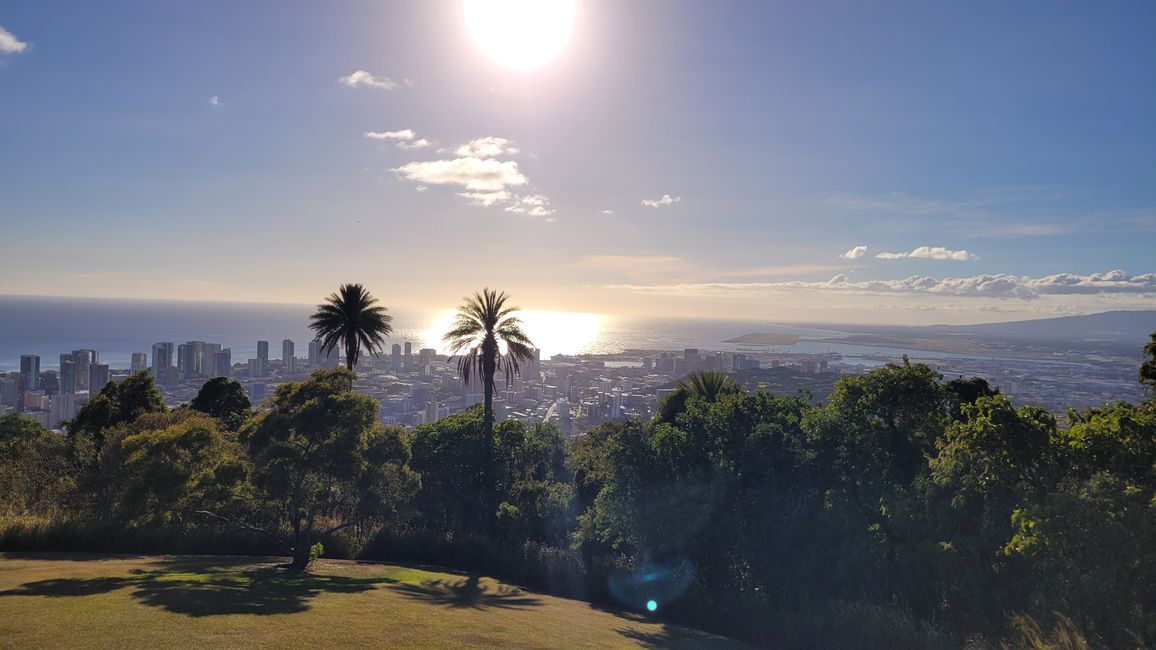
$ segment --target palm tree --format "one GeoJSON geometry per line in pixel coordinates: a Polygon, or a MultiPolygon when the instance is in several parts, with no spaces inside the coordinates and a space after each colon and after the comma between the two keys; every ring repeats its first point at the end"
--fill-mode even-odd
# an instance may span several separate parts
{"type": "Polygon", "coordinates": [[[472,377],[480,376],[484,391],[484,428],[488,437],[492,437],[494,420],[493,409],[494,376],[499,370],[504,372],[507,386],[519,369],[519,362],[533,359],[533,344],[521,328],[521,322],[514,314],[519,308],[505,306],[508,297],[505,293],[486,289],[466,299],[459,309],[452,329],[443,337],[452,355],[461,355],[457,363],[460,376],[465,384],[469,384],[472,377]],[[507,349],[503,355],[502,346],[507,349]]]}
{"type": "Polygon", "coordinates": [[[356,365],[362,346],[370,354],[378,354],[385,343],[385,337],[392,332],[391,316],[386,314],[386,307],[376,306],[377,302],[361,284],[342,284],[338,291],[330,295],[311,317],[310,328],[321,342],[321,351],[327,354],[340,343],[344,346],[347,368],[352,371],[356,365]]]}
{"type": "Polygon", "coordinates": [[[724,395],[742,392],[742,386],[724,372],[704,370],[692,373],[678,382],[673,392],[669,394],[659,403],[655,417],[658,422],[674,423],[678,415],[685,411],[687,403],[692,397],[713,403],[724,395]]]}

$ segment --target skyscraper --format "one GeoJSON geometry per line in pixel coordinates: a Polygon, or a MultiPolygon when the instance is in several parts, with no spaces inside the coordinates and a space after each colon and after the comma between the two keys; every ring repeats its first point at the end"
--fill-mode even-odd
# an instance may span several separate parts
{"type": "Polygon", "coordinates": [[[261,360],[263,368],[268,363],[269,357],[269,345],[268,341],[260,340],[257,343],[257,358],[261,360]]]}
{"type": "Polygon", "coordinates": [[[134,352],[131,356],[131,370],[133,373],[148,370],[147,353],[141,352],[134,352]]]}
{"type": "Polygon", "coordinates": [[[195,378],[203,375],[205,371],[204,363],[205,355],[205,343],[202,341],[190,341],[180,346],[183,350],[180,354],[178,362],[181,372],[181,378],[186,379],[195,378]]]}
{"type": "Polygon", "coordinates": [[[97,356],[95,350],[85,349],[78,349],[71,352],[72,359],[77,365],[76,371],[77,375],[78,389],[85,389],[90,388],[89,382],[90,376],[90,364],[97,362],[97,356]]]}
{"type": "Polygon", "coordinates": [[[21,374],[24,379],[24,387],[26,391],[38,390],[40,385],[40,356],[31,354],[29,355],[22,355],[20,361],[21,374]]]}
{"type": "Polygon", "coordinates": [[[60,390],[60,394],[65,395],[74,395],[77,391],[77,386],[76,363],[70,359],[66,360],[62,359],[60,363],[60,373],[59,378],[60,390]]]}
{"type": "Polygon", "coordinates": [[[413,371],[412,347],[412,343],[407,341],[404,344],[403,369],[407,371],[413,371]]]}
{"type": "Polygon", "coordinates": [[[152,367],[153,375],[156,381],[160,384],[166,383],[169,374],[168,369],[173,365],[173,354],[174,344],[170,342],[153,343],[152,350],[153,360],[152,367]]]}
{"type": "Polygon", "coordinates": [[[320,367],[321,353],[320,351],[321,347],[321,343],[320,339],[315,339],[309,342],[308,356],[308,360],[310,368],[313,369],[320,367]]]}
{"type": "Polygon", "coordinates": [[[282,351],[283,371],[288,374],[296,373],[296,359],[294,349],[294,342],[288,338],[282,341],[282,351]]]}
{"type": "Polygon", "coordinates": [[[94,395],[100,392],[109,382],[109,367],[107,364],[93,363],[89,365],[89,388],[90,394],[94,395]]]}
{"type": "Polygon", "coordinates": [[[400,372],[402,369],[402,356],[401,358],[402,350],[401,345],[396,343],[392,345],[391,356],[391,369],[395,372],[400,372]]]}
{"type": "Polygon", "coordinates": [[[214,344],[218,349],[213,351],[212,374],[213,377],[225,377],[227,378],[231,376],[231,349],[220,350],[220,344],[214,344]]]}

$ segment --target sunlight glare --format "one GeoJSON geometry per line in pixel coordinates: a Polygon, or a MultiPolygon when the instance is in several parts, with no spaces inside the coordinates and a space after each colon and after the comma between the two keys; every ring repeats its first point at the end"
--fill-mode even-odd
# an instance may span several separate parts
{"type": "Polygon", "coordinates": [[[567,44],[572,30],[576,11],[576,0],[464,0],[464,12],[469,31],[480,49],[493,61],[505,67],[525,71],[540,67],[558,56],[567,44]]]}
{"type": "MultiPolygon", "coordinates": [[[[591,347],[597,340],[602,324],[602,317],[594,313],[547,311],[519,311],[516,315],[522,322],[524,330],[533,342],[542,352],[542,358],[547,359],[554,354],[578,354],[590,351],[591,347]]],[[[437,349],[440,354],[449,353],[441,337],[452,327],[456,312],[452,310],[447,310],[431,320],[420,336],[423,346],[437,349]]]]}

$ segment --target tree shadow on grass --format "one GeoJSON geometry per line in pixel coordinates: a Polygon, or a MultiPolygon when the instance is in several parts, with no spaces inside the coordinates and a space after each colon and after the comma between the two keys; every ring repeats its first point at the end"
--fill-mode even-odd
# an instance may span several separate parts
{"type": "Polygon", "coordinates": [[[275,568],[259,568],[243,571],[200,571],[185,573],[159,572],[139,573],[130,577],[114,577],[83,579],[52,579],[26,583],[16,588],[0,592],[0,596],[32,596],[55,597],[90,596],[133,587],[132,596],[144,604],[162,608],[171,612],[195,617],[234,614],[269,615],[303,612],[309,608],[311,600],[325,593],[357,593],[374,589],[378,584],[397,582],[388,578],[358,578],[298,573],[275,568]]]}
{"type": "Polygon", "coordinates": [[[519,589],[500,584],[496,589],[490,589],[480,584],[479,578],[475,575],[470,575],[464,579],[459,581],[439,580],[429,580],[417,585],[411,584],[398,584],[392,588],[406,597],[430,604],[442,605],[451,608],[482,609],[492,608],[507,609],[522,609],[541,605],[541,600],[527,594],[519,589]]]}
{"type": "Polygon", "coordinates": [[[749,647],[741,642],[695,630],[667,625],[663,625],[660,630],[648,631],[626,628],[617,629],[618,633],[638,643],[644,648],[665,649],[677,649],[696,650],[702,648],[730,648],[737,649],[749,647]]]}

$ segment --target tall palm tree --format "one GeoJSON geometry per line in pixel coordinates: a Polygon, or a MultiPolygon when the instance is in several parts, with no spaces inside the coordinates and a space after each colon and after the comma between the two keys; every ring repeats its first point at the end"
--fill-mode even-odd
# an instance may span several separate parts
{"type": "Polygon", "coordinates": [[[521,328],[521,322],[514,314],[519,308],[506,306],[508,295],[485,288],[482,292],[466,298],[458,311],[453,327],[444,337],[452,355],[460,355],[457,362],[459,373],[464,383],[469,384],[472,377],[480,377],[484,392],[484,427],[488,437],[492,435],[494,421],[493,410],[494,376],[499,370],[504,372],[507,385],[519,370],[519,362],[533,359],[533,344],[521,328]]]}
{"type": "Polygon", "coordinates": [[[392,332],[391,316],[386,314],[386,307],[376,306],[377,300],[360,284],[342,284],[338,291],[330,295],[311,317],[310,328],[321,341],[321,351],[327,354],[340,343],[344,346],[347,368],[353,371],[362,348],[369,354],[378,354],[385,343],[385,337],[392,332]]]}

